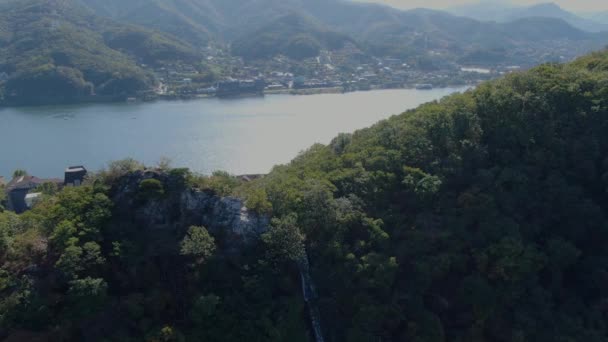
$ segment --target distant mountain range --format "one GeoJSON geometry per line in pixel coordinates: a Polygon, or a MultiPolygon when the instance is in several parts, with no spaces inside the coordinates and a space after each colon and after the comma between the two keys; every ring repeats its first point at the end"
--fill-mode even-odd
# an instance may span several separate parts
{"type": "MultiPolygon", "coordinates": [[[[577,42],[588,41],[590,46],[602,46],[603,36],[586,33],[571,22],[576,20],[565,15],[529,15],[512,13],[511,18],[494,23],[455,16],[440,11],[424,10],[403,11],[385,6],[341,0],[100,0],[80,0],[100,15],[106,16],[116,20],[160,30],[178,36],[196,46],[212,40],[234,45],[236,54],[252,57],[267,57],[276,53],[285,53],[290,41],[297,38],[311,53],[321,48],[336,48],[346,41],[354,41],[371,53],[382,55],[410,56],[438,50],[448,56],[459,58],[475,50],[524,48],[528,46],[533,49],[538,41],[554,41],[567,39],[577,42]],[[520,19],[525,19],[525,31],[521,30],[520,19]]],[[[558,11],[559,7],[546,5],[528,8],[529,12],[558,11]]]]}
{"type": "Polygon", "coordinates": [[[501,63],[528,66],[542,62],[563,60],[605,46],[608,41],[608,33],[596,33],[602,26],[564,11],[551,4],[522,8],[510,8],[501,16],[473,7],[454,9],[454,13],[476,17],[480,20],[424,9],[402,11],[386,6],[341,0],[0,0],[0,72],[11,76],[2,88],[6,97],[31,99],[58,98],[91,94],[113,96],[126,96],[151,87],[154,81],[143,66],[185,62],[197,69],[205,58],[203,47],[212,44],[245,59],[267,59],[280,54],[297,60],[318,55],[320,50],[338,50],[348,45],[367,55],[398,57],[415,61],[433,59],[439,63],[454,62],[480,65],[501,63]]]}
{"type": "Polygon", "coordinates": [[[543,3],[525,7],[512,5],[504,1],[486,1],[475,4],[470,4],[452,8],[447,11],[452,14],[472,18],[477,20],[486,21],[507,22],[519,19],[537,17],[542,17],[560,19],[581,30],[592,32],[597,32],[608,31],[608,13],[589,14],[585,16],[581,16],[567,11],[563,9],[555,3],[543,3]]]}

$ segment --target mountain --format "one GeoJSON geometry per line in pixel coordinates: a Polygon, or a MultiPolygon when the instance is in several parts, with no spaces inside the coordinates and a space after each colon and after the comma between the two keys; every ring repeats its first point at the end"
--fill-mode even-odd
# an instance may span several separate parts
{"type": "Polygon", "coordinates": [[[509,1],[503,0],[485,0],[487,1],[482,1],[451,7],[446,10],[449,13],[458,16],[467,17],[482,21],[505,21],[506,15],[511,12],[517,9],[518,7],[514,5],[509,1]]]}
{"type": "Polygon", "coordinates": [[[556,4],[552,3],[544,3],[521,9],[517,9],[507,16],[508,20],[513,20],[521,18],[536,17],[545,17],[561,19],[567,22],[571,25],[582,30],[592,32],[608,31],[608,25],[586,19],[564,10],[556,4]]]}
{"type": "Polygon", "coordinates": [[[325,28],[311,19],[298,14],[292,14],[279,18],[260,29],[240,37],[232,43],[232,52],[236,55],[244,57],[248,59],[255,59],[270,58],[276,55],[281,54],[299,60],[318,56],[322,49],[329,50],[334,50],[341,49],[348,42],[354,43],[352,39],[345,35],[325,28]]]}
{"type": "Polygon", "coordinates": [[[220,15],[204,1],[182,0],[132,0],[128,1],[114,0],[101,1],[95,0],[82,0],[85,6],[89,7],[99,15],[109,17],[115,20],[139,25],[159,30],[199,46],[207,43],[218,30],[217,26],[222,19],[220,15]]]}
{"type": "Polygon", "coordinates": [[[196,62],[201,56],[194,47],[174,37],[158,31],[153,31],[141,27],[130,25],[121,25],[113,24],[112,26],[102,30],[102,35],[105,43],[111,48],[125,53],[140,62],[153,65],[160,65],[167,62],[183,61],[190,62],[196,62]]]}
{"type": "MultiPolygon", "coordinates": [[[[352,40],[372,54],[409,57],[426,55],[432,50],[452,60],[460,58],[473,51],[484,50],[520,48],[524,50],[537,50],[537,38],[553,43],[543,47],[544,51],[558,48],[564,39],[570,39],[573,51],[586,51],[603,46],[607,37],[581,33],[570,33],[567,38],[562,36],[564,23],[558,20],[550,21],[538,18],[526,20],[526,28],[531,32],[522,35],[516,24],[502,23],[491,23],[450,15],[440,11],[422,10],[401,11],[387,6],[340,0],[257,0],[253,1],[233,0],[169,0],[160,2],[156,0],[135,0],[128,2],[117,0],[81,0],[89,6],[117,20],[138,24],[186,37],[193,44],[200,44],[208,38],[217,43],[233,45],[240,55],[260,55],[259,46],[264,46],[274,53],[285,52],[286,43],[308,31],[304,41],[311,53],[320,48],[334,48],[327,41],[319,40],[320,32],[331,35],[341,41],[352,40]],[[554,28],[552,35],[551,24],[554,28]]],[[[528,55],[517,59],[518,63],[528,57],[528,66],[544,60],[528,55]]],[[[537,51],[535,55],[543,55],[537,51]]]]}
{"type": "MultiPolygon", "coordinates": [[[[32,210],[20,215],[0,208],[0,337],[5,341],[186,341],[342,341],[433,342],[456,341],[606,341],[608,287],[608,135],[608,50],[585,56],[569,64],[547,64],[480,85],[474,89],[429,103],[350,134],[340,134],[328,145],[317,144],[262,177],[246,182],[221,171],[206,177],[166,166],[146,168],[133,160],[118,161],[89,176],[80,187],[45,184],[32,210]]],[[[18,177],[7,185],[15,191],[20,183],[18,177]]]]}
{"type": "Polygon", "coordinates": [[[232,0],[221,1],[217,0],[133,0],[129,1],[115,0],[80,0],[84,4],[98,13],[123,22],[127,22],[153,28],[170,33],[197,45],[205,44],[212,40],[231,40],[241,35],[250,33],[254,30],[259,29],[282,16],[289,14],[295,10],[293,4],[301,0],[278,1],[274,0],[258,0],[254,1],[232,0]]]}
{"type": "Polygon", "coordinates": [[[156,64],[168,59],[193,60],[198,55],[191,46],[165,34],[130,25],[120,24],[98,16],[71,0],[2,0],[0,4],[0,71],[8,73],[10,77],[5,86],[5,97],[8,102],[27,103],[69,102],[94,96],[107,97],[124,96],[148,89],[154,81],[138,64],[145,63],[156,64]]]}
{"type": "Polygon", "coordinates": [[[543,3],[526,7],[517,7],[501,1],[487,3],[483,2],[477,4],[454,7],[448,11],[453,14],[472,18],[484,21],[488,21],[507,22],[525,18],[541,17],[561,19],[573,26],[579,29],[590,32],[595,32],[608,31],[608,24],[588,18],[582,17],[563,9],[555,3],[543,3]]]}
{"type": "MultiPolygon", "coordinates": [[[[445,12],[421,9],[404,11],[385,6],[341,0],[18,0],[0,0],[0,73],[10,75],[9,80],[0,86],[4,101],[28,103],[122,98],[151,88],[155,81],[144,69],[169,64],[179,65],[188,70],[195,70],[203,64],[202,51],[215,51],[226,57],[229,53],[249,59],[266,60],[277,55],[285,55],[292,58],[291,64],[316,55],[322,50],[340,50],[346,43],[357,48],[342,50],[350,54],[385,57],[398,57],[417,67],[427,70],[455,68],[455,63],[486,65],[516,65],[528,67],[541,63],[567,60],[606,45],[608,33],[589,33],[573,27],[563,19],[533,16],[502,22],[489,22],[451,15],[445,12]]],[[[535,13],[557,9],[553,6],[535,6],[535,13]]],[[[215,70],[231,70],[220,64],[215,70]]]]}
{"type": "MultiPolygon", "coordinates": [[[[564,44],[583,53],[603,46],[608,39],[608,35],[587,33],[573,27],[561,19],[534,17],[500,23],[479,21],[472,19],[453,16],[442,12],[423,9],[400,12],[397,20],[385,22],[371,22],[367,29],[360,31],[360,37],[371,46],[375,53],[407,56],[424,55],[431,50],[442,55],[444,59],[462,60],[472,53],[498,51],[503,63],[515,64],[528,66],[551,60],[554,56],[548,59],[543,59],[556,51],[564,55],[570,54],[561,48],[564,44]]],[[[487,60],[484,64],[491,64],[494,60],[487,60]]]]}

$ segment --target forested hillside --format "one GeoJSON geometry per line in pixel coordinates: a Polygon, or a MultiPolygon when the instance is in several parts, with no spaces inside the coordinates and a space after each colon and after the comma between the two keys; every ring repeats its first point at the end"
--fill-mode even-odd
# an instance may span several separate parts
{"type": "Polygon", "coordinates": [[[233,42],[231,51],[236,55],[251,59],[271,58],[280,54],[296,59],[303,59],[319,56],[320,50],[334,50],[341,49],[348,42],[354,43],[353,39],[343,34],[328,29],[317,23],[311,18],[296,14],[292,14],[281,17],[258,30],[245,35],[233,42]]]}
{"type": "Polygon", "coordinates": [[[350,341],[604,341],[608,339],[606,301],[608,223],[606,219],[608,165],[607,106],[608,52],[593,54],[570,65],[546,65],[482,85],[478,89],[429,104],[351,135],[338,136],[330,146],[317,146],[295,159],[290,165],[276,168],[262,183],[277,216],[296,215],[306,242],[317,282],[321,315],[326,320],[328,339],[350,341]]]}
{"type": "MultiPolygon", "coordinates": [[[[525,69],[546,62],[563,62],[605,46],[608,42],[608,33],[592,33],[575,28],[562,19],[531,17],[498,23],[455,16],[445,12],[423,9],[403,11],[391,7],[343,0],[18,0],[0,0],[0,105],[67,103],[81,101],[109,101],[135,97],[142,99],[158,97],[192,97],[211,87],[215,77],[207,77],[209,69],[222,78],[248,79],[263,75],[267,80],[272,72],[297,74],[308,79],[322,79],[325,84],[341,84],[347,90],[372,69],[356,75],[349,70],[374,66],[360,66],[375,58],[401,59],[400,68],[413,68],[394,77],[382,77],[374,87],[426,84],[445,85],[447,80],[465,81],[470,75],[457,75],[463,66],[487,67],[499,73],[512,67],[525,69]],[[330,58],[316,60],[335,63],[324,70],[324,75],[315,74],[315,58],[323,53],[330,58]],[[243,66],[256,68],[252,75],[245,75],[243,66]],[[275,64],[272,59],[279,56],[287,58],[275,64]]],[[[358,87],[369,87],[364,80],[358,87]]]]}
{"type": "Polygon", "coordinates": [[[608,341],[608,217],[608,52],[600,52],[565,65],[549,64],[484,84],[474,90],[422,106],[355,133],[339,135],[329,146],[316,145],[258,181],[243,182],[222,172],[205,178],[181,169],[169,170],[166,165],[145,171],[135,161],[122,161],[91,177],[85,186],[61,190],[43,189],[47,196],[31,211],[19,216],[8,212],[0,213],[0,336],[12,341],[30,340],[53,341],[313,341],[312,317],[319,319],[325,341],[536,341],[608,341]],[[302,295],[300,273],[307,275],[307,253],[311,278],[316,286],[308,286],[302,295]]]}
{"type": "Polygon", "coordinates": [[[113,97],[130,95],[150,88],[154,81],[140,66],[141,62],[153,64],[169,60],[195,60],[197,54],[193,48],[173,37],[136,26],[120,24],[98,17],[75,1],[65,0],[42,1],[38,0],[1,0],[0,5],[0,71],[11,75],[5,87],[6,100],[10,102],[25,103],[69,102],[92,95],[113,97]]]}
{"type": "Polygon", "coordinates": [[[244,55],[243,49],[254,46],[246,43],[252,40],[266,48],[261,58],[285,52],[285,42],[291,40],[302,40],[302,31],[306,36],[307,50],[314,51],[317,44],[326,49],[336,49],[336,44],[327,44],[327,38],[355,40],[370,54],[378,56],[396,56],[401,57],[424,56],[431,51],[440,52],[444,61],[455,60],[477,50],[488,51],[501,47],[505,60],[515,64],[520,63],[531,66],[560,56],[543,56],[565,44],[571,48],[564,52],[578,50],[582,53],[603,47],[608,40],[607,34],[594,34],[582,31],[557,18],[525,18],[524,22],[510,21],[498,23],[454,16],[445,12],[422,9],[403,11],[386,6],[360,3],[348,0],[258,0],[254,1],[232,0],[172,0],[168,1],[148,0],[80,0],[98,13],[118,20],[154,28],[183,38],[197,46],[213,41],[236,45],[237,54],[244,55]],[[302,17],[313,19],[314,23],[302,24],[302,17]]]}

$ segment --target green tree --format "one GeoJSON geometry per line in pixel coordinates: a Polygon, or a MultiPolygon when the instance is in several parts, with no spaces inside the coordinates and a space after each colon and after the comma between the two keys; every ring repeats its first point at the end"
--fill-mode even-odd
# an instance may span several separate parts
{"type": "Polygon", "coordinates": [[[87,277],[87,278],[71,280],[68,292],[68,301],[71,305],[72,317],[78,317],[82,315],[86,316],[96,312],[106,304],[108,286],[104,279],[87,277]]]}
{"type": "Polygon", "coordinates": [[[234,191],[241,183],[237,178],[224,171],[214,171],[211,176],[194,177],[193,181],[194,185],[201,189],[206,190],[211,190],[220,196],[228,196],[232,195],[234,191]]]}
{"type": "Polygon", "coordinates": [[[54,195],[59,191],[59,187],[56,183],[50,182],[45,182],[37,187],[34,191],[35,192],[39,192],[45,195],[50,196],[54,195]]]}
{"type": "Polygon", "coordinates": [[[427,197],[434,194],[438,192],[440,187],[442,183],[439,177],[430,175],[425,173],[419,169],[409,167],[405,167],[404,170],[405,177],[404,178],[403,183],[409,191],[411,191],[417,195],[423,197],[427,197]]]}
{"type": "Polygon", "coordinates": [[[216,249],[215,240],[208,232],[206,228],[198,226],[191,226],[182,241],[180,251],[182,255],[194,257],[198,264],[202,264],[212,256],[216,249]]]}
{"type": "Polygon", "coordinates": [[[102,256],[101,247],[95,242],[90,241],[85,243],[82,248],[83,252],[83,261],[87,268],[95,266],[103,265],[105,262],[105,258],[102,256]]]}
{"type": "Polygon", "coordinates": [[[24,176],[28,175],[27,171],[20,169],[18,169],[14,171],[12,177],[13,175],[13,179],[15,179],[24,176]]]}
{"type": "Polygon", "coordinates": [[[82,258],[83,254],[83,251],[81,247],[75,245],[75,241],[71,241],[69,246],[65,249],[55,265],[61,271],[70,278],[77,278],[79,273],[85,269],[82,258]]]}
{"type": "Polygon", "coordinates": [[[110,162],[107,167],[99,172],[100,178],[107,184],[113,184],[121,177],[129,173],[145,169],[145,165],[131,158],[110,162]]]}
{"type": "Polygon", "coordinates": [[[291,215],[280,219],[273,219],[269,231],[262,235],[262,240],[266,245],[268,257],[272,260],[279,261],[297,261],[302,260],[305,256],[304,237],[297,225],[297,219],[295,215],[291,215]]]}
{"type": "Polygon", "coordinates": [[[246,195],[246,199],[245,203],[247,208],[259,214],[268,215],[272,212],[272,203],[268,199],[267,192],[263,189],[257,187],[248,191],[246,195]]]}
{"type": "Polygon", "coordinates": [[[213,294],[200,296],[196,301],[190,315],[193,321],[197,324],[203,324],[211,317],[215,314],[217,309],[221,302],[221,298],[213,294]]]}
{"type": "Polygon", "coordinates": [[[165,190],[162,182],[156,179],[145,179],[140,182],[139,187],[139,194],[140,198],[145,199],[155,199],[162,198],[165,194],[165,190]]]}
{"type": "Polygon", "coordinates": [[[64,220],[59,223],[54,229],[50,237],[51,242],[55,245],[57,249],[61,250],[65,249],[68,245],[70,240],[76,237],[77,231],[77,227],[71,221],[64,220]]]}

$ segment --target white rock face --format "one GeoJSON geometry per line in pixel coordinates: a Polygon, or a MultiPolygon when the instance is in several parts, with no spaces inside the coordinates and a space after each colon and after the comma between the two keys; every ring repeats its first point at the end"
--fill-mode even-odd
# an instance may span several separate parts
{"type": "Polygon", "coordinates": [[[230,197],[225,197],[221,198],[202,191],[194,190],[189,190],[182,193],[182,205],[186,215],[196,217],[200,215],[201,223],[212,231],[216,231],[221,230],[232,237],[241,239],[245,242],[249,242],[256,239],[268,229],[269,221],[267,217],[261,216],[248,210],[241,199],[230,197]]]}
{"type": "Polygon", "coordinates": [[[171,178],[165,173],[147,170],[134,172],[122,178],[114,189],[112,198],[116,208],[122,216],[126,216],[136,225],[149,232],[179,238],[191,225],[204,226],[229,250],[237,250],[244,244],[249,244],[258,240],[261,234],[267,231],[269,224],[269,218],[248,210],[242,199],[231,197],[220,197],[211,192],[193,189],[175,190],[170,190],[171,178]],[[166,189],[166,197],[142,199],[138,194],[139,185],[144,179],[158,179],[166,189]]]}

